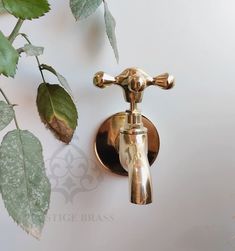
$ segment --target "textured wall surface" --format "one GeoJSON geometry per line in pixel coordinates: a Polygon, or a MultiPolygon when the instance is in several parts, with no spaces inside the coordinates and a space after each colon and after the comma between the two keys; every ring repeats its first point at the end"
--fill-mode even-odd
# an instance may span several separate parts
{"type": "MultiPolygon", "coordinates": [[[[43,145],[47,171],[53,186],[51,204],[43,234],[40,242],[28,236],[9,218],[1,200],[0,203],[0,251],[7,251],[91,251],[118,250],[179,251],[233,251],[235,247],[235,129],[235,81],[234,77],[235,57],[235,2],[231,0],[200,0],[196,1],[176,0],[120,1],[108,0],[109,6],[117,22],[117,34],[120,56],[120,65],[116,64],[111,48],[103,32],[103,11],[102,6],[89,20],[76,23],[70,13],[68,1],[52,1],[52,11],[42,19],[25,23],[21,32],[28,33],[34,44],[45,46],[45,54],[40,57],[42,62],[52,65],[62,74],[66,76],[72,88],[79,112],[79,126],[72,144],[66,147],[57,141],[40,122],[35,105],[36,90],[41,81],[34,59],[22,56],[15,79],[0,78],[0,83],[13,103],[20,104],[16,109],[21,128],[29,129],[41,139],[43,145]],[[153,87],[148,89],[145,94],[142,110],[157,126],[161,139],[161,150],[152,170],[154,189],[154,203],[148,206],[139,207],[128,203],[128,188],[127,179],[102,172],[99,168],[92,147],[97,128],[106,117],[127,108],[119,88],[113,87],[102,91],[92,86],[92,75],[100,69],[113,74],[117,74],[130,65],[140,67],[152,75],[168,71],[176,77],[176,88],[170,91],[164,91],[153,87]]],[[[12,29],[15,19],[6,16],[0,18],[0,28],[7,34],[12,29]]],[[[25,42],[19,38],[16,42],[20,47],[25,42]]],[[[51,83],[57,80],[47,75],[51,83]]],[[[6,131],[0,133],[1,138],[6,131]]]]}

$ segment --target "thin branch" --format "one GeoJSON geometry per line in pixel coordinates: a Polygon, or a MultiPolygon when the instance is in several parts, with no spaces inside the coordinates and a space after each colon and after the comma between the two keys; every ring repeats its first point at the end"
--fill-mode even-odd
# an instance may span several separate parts
{"type": "MultiPolygon", "coordinates": [[[[35,56],[38,66],[38,67],[40,71],[41,76],[44,83],[46,83],[44,75],[42,70],[40,60],[39,62],[39,57],[37,56],[35,56]]],[[[21,35],[28,43],[28,44],[32,45],[31,41],[28,39],[27,35],[23,33],[19,33],[19,35],[21,35]]]]}

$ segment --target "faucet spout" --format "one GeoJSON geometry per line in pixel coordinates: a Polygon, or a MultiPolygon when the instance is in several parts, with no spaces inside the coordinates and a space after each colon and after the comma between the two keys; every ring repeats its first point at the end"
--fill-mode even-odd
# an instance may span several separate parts
{"type": "Polygon", "coordinates": [[[130,201],[135,204],[143,205],[148,204],[152,202],[152,185],[150,172],[149,168],[150,166],[147,155],[148,149],[148,145],[147,128],[144,127],[141,120],[141,115],[138,113],[131,113],[126,115],[126,121],[125,127],[120,130],[119,149],[119,155],[120,161],[124,169],[128,172],[129,180],[130,201]],[[135,123],[132,122],[135,121],[135,123]]]}

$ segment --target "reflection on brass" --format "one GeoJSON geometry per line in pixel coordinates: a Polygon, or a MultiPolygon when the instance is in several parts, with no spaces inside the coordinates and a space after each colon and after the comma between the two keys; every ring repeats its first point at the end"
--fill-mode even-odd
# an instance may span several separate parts
{"type": "Polygon", "coordinates": [[[124,128],[120,128],[119,153],[119,158],[122,165],[125,170],[128,171],[129,181],[130,201],[136,204],[143,205],[148,204],[152,202],[152,185],[149,167],[150,165],[147,156],[148,147],[147,130],[142,123],[140,119],[135,125],[135,127],[131,126],[134,124],[125,123],[124,128]]]}
{"type": "Polygon", "coordinates": [[[138,68],[128,68],[115,78],[103,72],[96,73],[93,80],[94,85],[100,88],[104,88],[113,84],[119,85],[123,90],[124,97],[126,102],[130,103],[130,109],[123,113],[116,114],[106,120],[101,126],[97,134],[95,148],[98,158],[103,166],[118,174],[125,175],[128,173],[129,181],[130,199],[132,203],[143,205],[148,204],[152,202],[152,185],[149,167],[157,157],[159,146],[159,137],[155,127],[147,118],[143,117],[138,109],[137,104],[142,102],[144,90],[149,86],[158,86],[164,89],[171,89],[174,85],[174,78],[167,73],[158,76],[153,78],[138,68]]]}
{"type": "Polygon", "coordinates": [[[174,77],[166,73],[153,78],[140,69],[136,68],[128,68],[119,75],[115,77],[113,77],[103,72],[99,72],[95,74],[93,81],[96,86],[100,88],[104,88],[113,84],[119,85],[123,88],[125,100],[130,103],[138,103],[142,102],[143,95],[143,91],[149,86],[153,85],[161,87],[163,89],[171,89],[174,85],[174,77]]]}
{"type": "MultiPolygon", "coordinates": [[[[125,112],[121,112],[114,115],[110,117],[102,123],[98,131],[95,142],[95,150],[97,157],[104,168],[116,174],[127,176],[128,174],[126,170],[121,166],[119,158],[119,139],[120,129],[124,126],[126,114],[125,112]]],[[[147,154],[150,165],[152,165],[156,158],[158,154],[160,142],[159,137],[157,130],[152,122],[143,116],[143,122],[144,126],[148,129],[148,152],[147,154]]]]}

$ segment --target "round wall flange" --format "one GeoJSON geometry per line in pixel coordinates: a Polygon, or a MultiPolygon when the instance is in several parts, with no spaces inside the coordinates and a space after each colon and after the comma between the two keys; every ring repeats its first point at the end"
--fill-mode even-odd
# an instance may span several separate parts
{"type": "MultiPolygon", "coordinates": [[[[124,126],[126,116],[126,112],[121,112],[115,114],[111,116],[103,122],[98,131],[95,142],[95,152],[98,159],[104,168],[118,175],[127,176],[128,174],[123,168],[119,160],[118,148],[119,142],[119,136],[120,128],[124,126]]],[[[152,122],[146,117],[142,116],[144,125],[148,130],[148,159],[151,166],[156,158],[158,154],[160,145],[160,141],[158,132],[156,128],[152,122]]]]}

